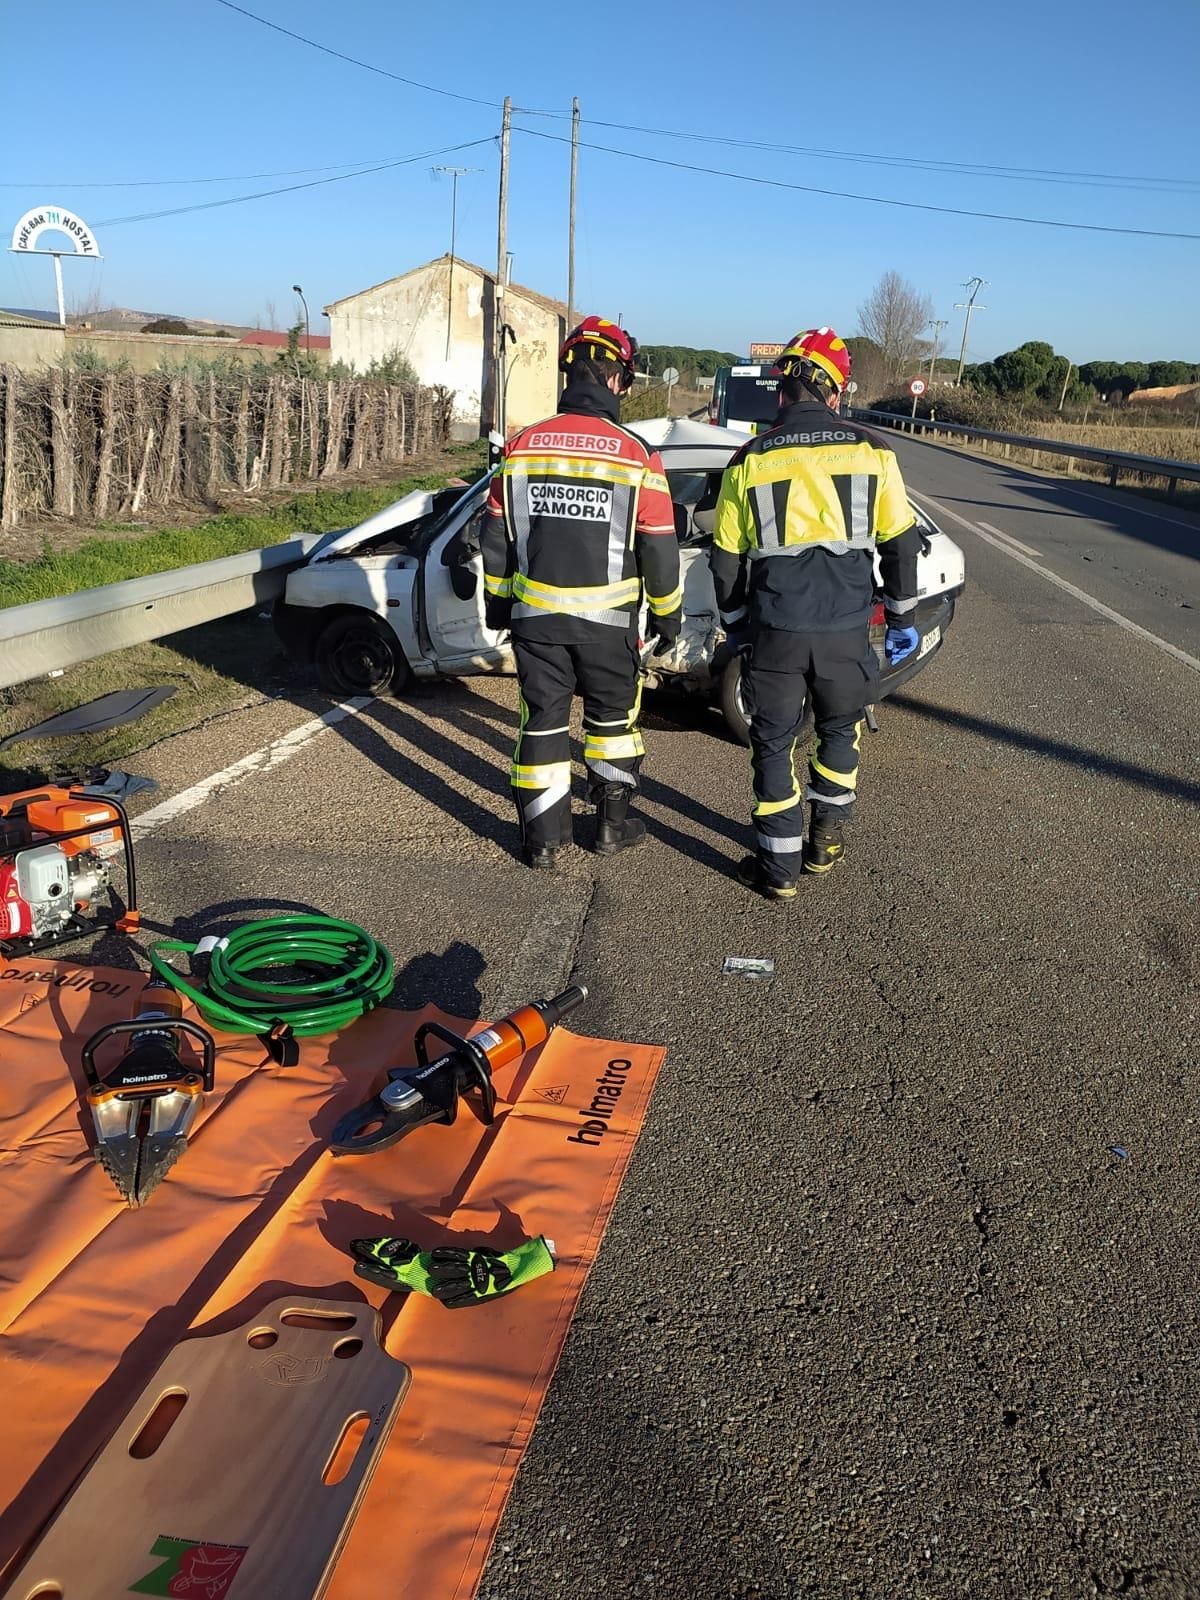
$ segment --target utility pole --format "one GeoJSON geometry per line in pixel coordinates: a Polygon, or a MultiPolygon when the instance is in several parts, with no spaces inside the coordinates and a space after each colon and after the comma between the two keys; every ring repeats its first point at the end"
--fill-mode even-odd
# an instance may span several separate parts
{"type": "Polygon", "coordinates": [[[939,336],[942,329],[948,325],[947,319],[931,320],[930,325],[933,330],[933,337],[929,371],[929,382],[931,388],[933,384],[935,367],[938,354],[939,336]]]}
{"type": "Polygon", "coordinates": [[[478,172],[483,169],[446,166],[434,166],[430,171],[435,175],[449,175],[452,180],[452,207],[447,300],[447,322],[445,356],[446,360],[450,359],[453,309],[453,278],[456,243],[456,207],[457,185],[459,177],[478,172]]]}
{"type": "Polygon", "coordinates": [[[986,310],[986,307],[975,304],[977,294],[987,281],[976,275],[961,286],[971,291],[969,299],[966,303],[956,303],[955,309],[965,309],[964,327],[955,386],[961,385],[965,361],[971,316],[975,310],[986,310]]]}
{"type": "Polygon", "coordinates": [[[575,249],[578,158],[580,118],[579,97],[574,97],[572,104],[569,210],[568,274],[567,297],[567,332],[575,328],[575,249]]]}
{"type": "Polygon", "coordinates": [[[495,344],[493,424],[503,443],[505,435],[505,388],[504,379],[505,351],[505,291],[508,267],[507,228],[509,162],[512,104],[511,96],[504,98],[500,150],[497,261],[494,304],[494,330],[495,344]]]}
{"type": "Polygon", "coordinates": [[[1064,378],[1057,410],[1062,412],[1065,401],[1065,397],[1073,368],[1073,363],[1069,360],[1064,378]]]}

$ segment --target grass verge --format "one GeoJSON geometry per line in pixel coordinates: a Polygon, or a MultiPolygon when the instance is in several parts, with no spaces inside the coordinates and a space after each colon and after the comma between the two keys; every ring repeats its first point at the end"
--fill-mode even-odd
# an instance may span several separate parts
{"type": "MultiPolygon", "coordinates": [[[[40,678],[0,692],[0,738],[117,689],[172,684],[176,693],[137,723],[89,738],[27,741],[0,752],[0,794],[38,783],[64,770],[80,772],[92,765],[108,766],[211,717],[264,696],[301,693],[313,680],[285,657],[270,620],[251,610],[77,665],[55,678],[40,678]]],[[[214,523],[150,534],[143,539],[97,544],[104,555],[123,548],[118,568],[77,583],[18,595],[20,600],[35,599],[262,545],[287,537],[299,527],[315,530],[347,527],[416,487],[440,487],[451,475],[474,476],[485,459],[485,447],[472,445],[452,452],[452,471],[373,487],[301,497],[264,516],[213,519],[218,524],[238,524],[247,534],[246,542],[215,549],[210,541],[200,552],[154,566],[137,563],[156,559],[168,540],[174,550],[189,549],[191,539],[205,540],[214,523]]],[[[85,547],[23,567],[0,562],[0,596],[6,604],[17,603],[9,574],[37,574],[35,586],[64,571],[72,577],[96,572],[90,558],[79,568],[73,564],[85,547]]]]}
{"type": "Polygon", "coordinates": [[[411,490],[439,487],[452,475],[476,476],[486,462],[486,446],[482,441],[447,449],[450,471],[406,478],[374,486],[335,490],[319,489],[295,496],[276,507],[248,514],[227,514],[187,527],[168,528],[123,538],[90,538],[69,551],[44,550],[39,558],[25,563],[0,558],[0,606],[6,607],[55,597],[276,544],[300,531],[325,532],[352,526],[411,490]]]}

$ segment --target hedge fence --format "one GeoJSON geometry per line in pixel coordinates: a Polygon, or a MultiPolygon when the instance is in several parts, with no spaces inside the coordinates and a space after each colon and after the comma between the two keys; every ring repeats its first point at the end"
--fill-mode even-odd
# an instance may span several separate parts
{"type": "Polygon", "coordinates": [[[449,390],[367,380],[219,375],[145,375],[53,369],[32,375],[0,367],[0,529],[49,515],[95,521],[131,519],[172,506],[214,507],[226,493],[285,488],[378,464],[397,463],[447,440],[453,395],[449,390]]]}

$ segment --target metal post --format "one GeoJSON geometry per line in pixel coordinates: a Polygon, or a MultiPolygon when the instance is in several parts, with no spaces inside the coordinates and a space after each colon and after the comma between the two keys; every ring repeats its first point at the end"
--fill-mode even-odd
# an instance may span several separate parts
{"type": "Polygon", "coordinates": [[[963,287],[971,289],[971,293],[967,303],[956,303],[955,309],[965,309],[964,327],[956,378],[956,387],[961,385],[965,361],[971,316],[975,310],[983,310],[987,308],[975,304],[977,294],[987,281],[978,276],[964,283],[963,287]]]}
{"type": "Polygon", "coordinates": [[[498,208],[498,232],[494,328],[496,344],[495,355],[495,389],[493,413],[495,429],[503,439],[505,435],[505,383],[504,376],[505,354],[505,289],[508,259],[507,242],[508,184],[512,101],[510,95],[504,98],[501,136],[498,208]]]}
{"type": "Polygon", "coordinates": [[[940,330],[949,324],[946,319],[931,320],[930,326],[933,330],[933,338],[929,372],[929,387],[933,387],[935,366],[938,354],[938,342],[940,330]]]}
{"type": "Polygon", "coordinates": [[[301,299],[304,315],[306,350],[310,347],[311,335],[309,313],[306,299],[300,285],[295,284],[292,291],[301,299]]]}
{"type": "Polygon", "coordinates": [[[456,204],[459,169],[452,169],[452,209],[450,247],[448,270],[447,315],[445,358],[449,362],[451,351],[452,322],[453,310],[453,278],[456,244],[456,204]]]}
{"type": "Polygon", "coordinates": [[[1073,369],[1073,363],[1069,360],[1068,363],[1057,410],[1061,412],[1065,402],[1065,397],[1070,378],[1071,373],[1073,369]]]}
{"type": "Polygon", "coordinates": [[[449,175],[452,180],[452,203],[450,245],[448,264],[447,319],[445,358],[448,362],[451,353],[452,335],[454,266],[456,257],[456,232],[457,182],[460,177],[476,173],[483,169],[438,165],[430,169],[433,175],[449,175]]]}
{"type": "Polygon", "coordinates": [[[66,327],[66,321],[63,282],[61,263],[61,254],[53,251],[53,260],[56,284],[59,321],[60,326],[66,327]]]}
{"type": "Polygon", "coordinates": [[[574,96],[572,104],[572,117],[569,206],[568,282],[567,287],[567,332],[575,328],[575,276],[576,262],[575,251],[578,159],[580,117],[579,98],[574,96]]]}

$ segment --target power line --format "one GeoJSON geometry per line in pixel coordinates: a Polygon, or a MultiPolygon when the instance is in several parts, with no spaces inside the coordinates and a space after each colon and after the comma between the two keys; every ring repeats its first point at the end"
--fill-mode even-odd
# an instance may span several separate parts
{"type": "MultiPolygon", "coordinates": [[[[847,152],[607,122],[596,119],[580,119],[592,126],[624,130],[652,136],[741,148],[764,153],[779,153],[938,173],[953,176],[986,176],[1011,180],[1122,189],[1145,193],[1160,192],[1191,198],[1191,187],[1200,188],[1200,179],[1157,178],[1061,172],[1020,168],[1004,169],[960,162],[847,152]]],[[[253,181],[315,173],[344,172],[375,163],[382,158],[374,156],[340,164],[244,174],[162,179],[117,180],[44,180],[0,181],[0,189],[107,189],[209,185],[227,182],[253,181]]],[[[558,113],[544,112],[539,114],[555,117],[558,113]]]]}
{"type": "Polygon", "coordinates": [[[1200,180],[1159,175],[1125,175],[1071,171],[1067,169],[1041,169],[962,162],[942,158],[910,157],[888,154],[849,151],[740,139],[729,136],[681,131],[584,118],[584,122],[593,127],[639,133],[644,135],[816,158],[966,176],[980,176],[1024,182],[1042,182],[1074,186],[1128,188],[1138,192],[1158,192],[1188,194],[1200,184],[1200,180]]]}
{"type": "Polygon", "coordinates": [[[375,64],[362,61],[334,48],[307,37],[257,14],[229,0],[216,0],[217,3],[259,24],[328,55],[378,75],[439,96],[499,109],[499,102],[481,99],[425,83],[397,74],[375,64]]]}
{"type": "MultiPolygon", "coordinates": [[[[728,171],[617,148],[585,142],[583,147],[641,162],[763,186],[897,208],[1071,230],[1132,236],[1179,239],[1200,242],[1200,234],[1163,230],[1144,229],[997,213],[841,191],[763,176],[728,171]]],[[[518,126],[515,130],[529,136],[569,145],[570,138],[518,126]]]]}
{"type": "Polygon", "coordinates": [[[494,142],[495,135],[388,161],[366,169],[334,176],[223,199],[119,217],[100,219],[95,227],[110,227],[213,209],[339,182],[373,173],[423,161],[494,142]]]}
{"type": "Polygon", "coordinates": [[[61,189],[100,189],[204,185],[228,182],[253,181],[286,176],[299,176],[315,173],[344,172],[379,161],[393,159],[373,156],[345,163],[314,167],[212,177],[196,177],[146,180],[66,181],[25,180],[21,182],[0,182],[0,188],[61,189]]]}
{"type": "MultiPolygon", "coordinates": [[[[590,125],[620,131],[816,157],[864,163],[1007,178],[1017,181],[1049,181],[1084,184],[1089,186],[1168,185],[1166,192],[1176,192],[1176,186],[1189,193],[1198,180],[1158,175],[1153,176],[1072,171],[1068,169],[1043,169],[949,161],[861,152],[781,145],[678,130],[657,128],[584,118],[590,125]]],[[[221,5],[298,42],[360,68],[434,94],[501,109],[500,101],[479,99],[396,74],[373,63],[365,62],[267,19],[230,0],[216,0],[221,5]]],[[[521,114],[568,119],[572,113],[568,110],[513,107],[521,114]]]]}
{"type": "MultiPolygon", "coordinates": [[[[590,126],[694,142],[918,171],[1097,187],[1130,188],[1135,192],[1166,192],[1188,197],[1199,180],[1016,167],[798,146],[585,118],[590,126]]],[[[1197,239],[1200,235],[1164,230],[1141,229],[1004,214],[840,191],[749,174],[731,172],[589,142],[585,147],[631,159],[752,183],[868,203],[1031,225],[1133,236],[1197,239]]],[[[339,165],[217,177],[76,183],[60,187],[113,188],[211,184],[328,172],[340,175],[219,201],[105,220],[100,225],[111,226],[233,204],[385,170],[423,157],[372,159],[339,165]]],[[[500,109],[500,102],[478,98],[413,79],[354,57],[294,31],[229,0],[215,0],[220,5],[290,39],[359,68],[420,90],[468,103],[500,109]]],[[[567,118],[570,112],[521,108],[522,114],[567,118]]],[[[570,143],[566,137],[520,128],[533,136],[570,143]]],[[[55,186],[4,182],[0,188],[55,186]]],[[[449,147],[450,151],[469,148],[483,141],[449,147]]]]}
{"type": "MultiPolygon", "coordinates": [[[[943,159],[800,146],[597,119],[584,118],[589,126],[656,137],[813,158],[953,175],[967,175],[1022,182],[1044,182],[1072,186],[1128,188],[1136,192],[1160,192],[1190,196],[1200,185],[1200,180],[1159,175],[1118,174],[1004,166],[943,159]]],[[[215,0],[225,8],[308,47],[366,71],[438,96],[501,110],[501,102],[474,97],[402,75],[350,55],[268,19],[231,0],[215,0]]],[[[243,181],[344,170],[376,161],[374,157],[334,166],[216,177],[46,184],[2,182],[0,188],[36,187],[108,188],[188,185],[243,181]]],[[[568,110],[516,108],[521,114],[566,119],[572,115],[568,110]]]]}
{"type": "MultiPolygon", "coordinates": [[[[435,95],[473,104],[486,106],[498,110],[502,109],[502,101],[484,99],[461,93],[398,74],[376,64],[364,61],[285,27],[238,4],[233,0],[216,0],[217,3],[263,26],[325,54],[380,76],[435,95]]],[[[566,113],[541,111],[533,108],[520,108],[524,115],[562,115],[566,113]]]]}

